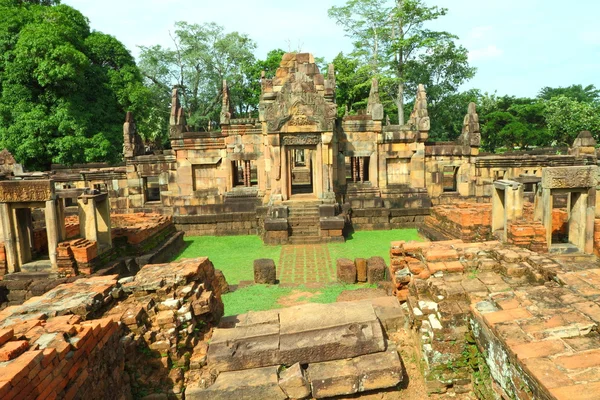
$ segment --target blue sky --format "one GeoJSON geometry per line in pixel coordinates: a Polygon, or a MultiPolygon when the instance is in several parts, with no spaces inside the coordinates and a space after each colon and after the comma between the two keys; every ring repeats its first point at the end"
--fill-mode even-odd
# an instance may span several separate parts
{"type": "MultiPolygon", "coordinates": [[[[476,77],[464,85],[463,89],[475,87],[488,92],[533,97],[544,86],[567,86],[573,84],[593,84],[600,88],[600,25],[597,21],[600,14],[600,0],[575,0],[571,2],[552,0],[427,0],[427,3],[449,8],[448,15],[435,22],[431,28],[448,31],[459,36],[461,42],[470,52],[471,65],[478,68],[476,77]]],[[[327,15],[327,9],[333,5],[343,5],[345,0],[230,0],[226,1],[188,0],[103,0],[99,2],[87,0],[62,0],[88,16],[92,28],[113,35],[126,45],[134,55],[138,54],[137,45],[170,44],[169,32],[177,20],[191,23],[214,22],[224,26],[226,30],[246,33],[258,43],[256,57],[263,58],[269,50],[276,48],[307,51],[331,61],[339,51],[349,52],[352,48],[351,42],[327,15]]]]}

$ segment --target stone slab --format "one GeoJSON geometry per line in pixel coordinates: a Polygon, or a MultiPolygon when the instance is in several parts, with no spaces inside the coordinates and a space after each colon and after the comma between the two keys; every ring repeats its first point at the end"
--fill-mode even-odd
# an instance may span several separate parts
{"type": "Polygon", "coordinates": [[[292,307],[280,310],[280,363],[288,365],[296,363],[312,363],[352,357],[385,350],[385,344],[381,326],[371,304],[359,302],[346,302],[331,304],[309,304],[292,307]]]}
{"type": "Polygon", "coordinates": [[[311,364],[308,368],[308,374],[314,398],[324,398],[352,394],[367,391],[394,387],[403,380],[403,370],[399,355],[393,348],[386,351],[357,357],[352,359],[340,360],[311,364]]]}
{"type": "Polygon", "coordinates": [[[278,367],[267,367],[231,372],[222,372],[217,378],[214,384],[204,390],[190,389],[186,390],[186,399],[191,400],[229,400],[252,399],[263,399],[284,400],[288,398],[278,384],[278,367]]]}
{"type": "Polygon", "coordinates": [[[268,323],[267,324],[243,326],[227,329],[215,329],[213,333],[207,354],[207,362],[210,369],[217,372],[233,371],[254,368],[277,365],[279,364],[279,324],[268,323]]]}

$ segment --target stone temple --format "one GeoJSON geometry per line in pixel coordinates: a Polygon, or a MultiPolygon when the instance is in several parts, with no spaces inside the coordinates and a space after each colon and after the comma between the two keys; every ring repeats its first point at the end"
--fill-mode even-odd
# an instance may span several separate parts
{"type": "MultiPolygon", "coordinates": [[[[500,155],[482,154],[479,120],[475,103],[466,108],[461,136],[454,142],[430,142],[426,87],[418,87],[414,108],[406,125],[390,125],[385,117],[374,78],[366,110],[338,118],[334,65],[321,73],[310,53],[287,53],[272,79],[262,78],[258,119],[236,117],[227,85],[224,81],[219,125],[201,129],[189,126],[176,89],[173,93],[169,133],[171,149],[147,155],[132,114],[126,114],[122,165],[55,165],[50,172],[28,172],[5,150],[0,156],[0,399],[86,398],[91,399],[288,399],[378,395],[385,399],[403,398],[411,386],[399,348],[410,345],[422,370],[423,396],[466,399],[600,399],[600,210],[596,197],[600,182],[597,143],[589,132],[581,132],[570,148],[515,151],[500,155]],[[229,290],[226,278],[206,257],[169,262],[181,250],[184,235],[259,235],[266,244],[301,245],[343,242],[352,231],[417,227],[431,242],[390,242],[390,265],[379,257],[335,260],[337,279],[345,283],[368,282],[379,286],[379,296],[325,305],[309,304],[224,318],[222,295],[229,290]]],[[[255,260],[256,283],[274,283],[277,277],[273,260],[255,260]]]]}

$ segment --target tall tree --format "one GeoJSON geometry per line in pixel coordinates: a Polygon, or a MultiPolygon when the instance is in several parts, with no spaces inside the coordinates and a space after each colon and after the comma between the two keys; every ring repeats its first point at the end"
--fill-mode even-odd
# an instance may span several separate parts
{"type": "Polygon", "coordinates": [[[261,77],[264,70],[265,78],[273,78],[285,52],[282,48],[269,51],[264,60],[257,60],[252,63],[246,63],[242,68],[243,80],[241,80],[234,86],[230,85],[231,93],[231,100],[234,107],[234,112],[241,116],[249,115],[257,117],[258,113],[258,108],[261,92],[261,77]]]}
{"type": "Polygon", "coordinates": [[[398,111],[398,124],[404,124],[404,107],[408,88],[412,94],[419,83],[424,83],[431,88],[439,100],[455,92],[459,86],[474,75],[475,69],[468,66],[467,50],[453,42],[458,38],[447,32],[427,29],[427,23],[445,15],[448,10],[434,6],[428,7],[423,0],[349,0],[344,7],[332,7],[329,11],[329,15],[346,30],[347,35],[353,38],[355,50],[353,54],[364,62],[368,60],[372,73],[389,77],[388,84],[379,85],[393,100],[398,111]]]}
{"type": "Polygon", "coordinates": [[[222,83],[225,79],[231,87],[240,87],[247,77],[242,71],[254,62],[253,52],[255,44],[247,35],[236,32],[226,33],[223,27],[214,23],[192,24],[177,21],[175,30],[171,37],[173,42],[172,48],[164,48],[160,46],[141,47],[140,66],[150,86],[155,92],[162,92],[162,97],[169,96],[172,86],[180,88],[183,104],[188,114],[188,122],[192,125],[206,126],[209,121],[217,121],[222,97],[222,83]]]}
{"type": "Polygon", "coordinates": [[[88,20],[76,10],[66,5],[50,5],[58,2],[24,2],[17,0],[0,0],[0,49],[3,56],[0,61],[0,148],[6,147],[28,168],[48,169],[51,163],[118,162],[122,151],[122,125],[126,111],[133,111],[143,121],[147,93],[133,58],[121,43],[109,35],[90,31],[88,20]]]}

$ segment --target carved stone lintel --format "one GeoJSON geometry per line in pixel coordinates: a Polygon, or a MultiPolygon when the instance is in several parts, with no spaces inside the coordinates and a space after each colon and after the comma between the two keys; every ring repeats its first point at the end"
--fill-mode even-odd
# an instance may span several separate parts
{"type": "Polygon", "coordinates": [[[41,180],[39,181],[6,181],[0,182],[0,202],[8,203],[9,202],[43,202],[52,200],[53,191],[51,181],[47,180],[41,180]]]}
{"type": "Polygon", "coordinates": [[[321,143],[321,134],[292,134],[290,135],[282,135],[281,140],[282,144],[287,146],[298,145],[316,145],[321,143]]]}

